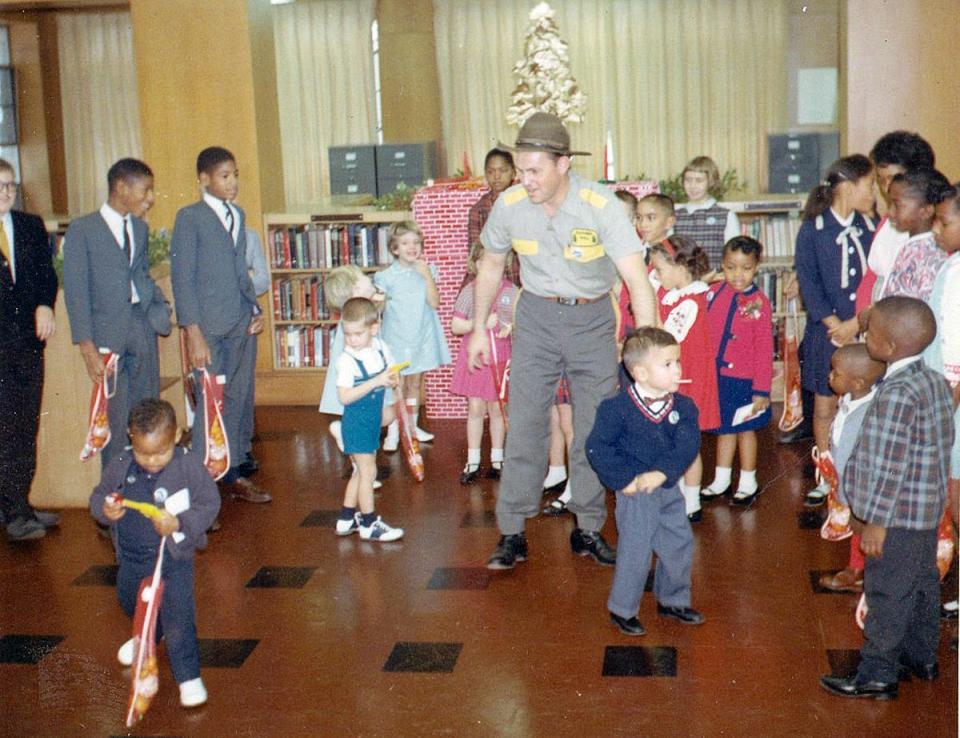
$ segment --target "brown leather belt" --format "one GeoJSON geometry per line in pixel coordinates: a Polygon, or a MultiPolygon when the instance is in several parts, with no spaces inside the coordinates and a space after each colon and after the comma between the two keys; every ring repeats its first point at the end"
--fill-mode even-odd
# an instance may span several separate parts
{"type": "Polygon", "coordinates": [[[567,306],[573,306],[591,304],[605,299],[609,299],[609,294],[605,294],[594,298],[575,298],[553,297],[547,297],[537,296],[545,300],[567,306]]]}

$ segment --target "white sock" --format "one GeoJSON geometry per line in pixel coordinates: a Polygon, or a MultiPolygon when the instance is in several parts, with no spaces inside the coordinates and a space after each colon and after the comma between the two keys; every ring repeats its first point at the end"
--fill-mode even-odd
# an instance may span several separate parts
{"type": "Polygon", "coordinates": [[[467,459],[467,463],[468,467],[473,467],[475,468],[479,466],[481,458],[481,452],[479,448],[475,449],[468,449],[467,459]]]}
{"type": "Polygon", "coordinates": [[[715,474],[713,482],[707,488],[715,494],[719,494],[723,492],[730,486],[732,474],[732,467],[725,467],[717,466],[715,470],[715,474]]]}
{"type": "Polygon", "coordinates": [[[688,485],[681,481],[680,486],[681,491],[684,498],[685,506],[685,511],[688,515],[701,509],[700,498],[700,489],[699,485],[688,485]]]}
{"type": "Polygon", "coordinates": [[[739,479],[737,492],[741,492],[749,494],[756,492],[758,485],[756,479],[756,470],[750,471],[741,470],[739,479]]]}
{"type": "Polygon", "coordinates": [[[490,455],[490,460],[492,464],[502,463],[504,459],[504,448],[491,448],[490,455]]]}
{"type": "Polygon", "coordinates": [[[568,480],[563,492],[558,498],[559,501],[565,504],[569,502],[572,496],[571,486],[568,480]]]}
{"type": "Polygon", "coordinates": [[[543,483],[543,487],[546,488],[551,487],[564,481],[567,479],[566,466],[554,466],[550,465],[548,469],[548,473],[543,483]]]}

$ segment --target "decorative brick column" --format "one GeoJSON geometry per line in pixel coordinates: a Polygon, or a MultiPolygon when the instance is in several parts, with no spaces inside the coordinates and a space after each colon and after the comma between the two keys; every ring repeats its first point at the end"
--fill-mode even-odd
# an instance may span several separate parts
{"type": "MultiPolygon", "coordinates": [[[[439,271],[438,288],[440,295],[439,314],[452,357],[455,362],[462,338],[451,334],[449,330],[454,305],[465,270],[468,253],[467,228],[469,210],[487,189],[469,189],[458,183],[425,187],[417,191],[413,201],[413,215],[424,236],[424,251],[427,261],[436,265],[439,271]]],[[[451,394],[448,389],[452,378],[453,364],[427,373],[425,384],[427,417],[439,419],[458,419],[466,417],[467,399],[451,394]]],[[[653,181],[619,182],[611,186],[613,190],[626,189],[639,198],[658,190],[658,184],[653,181]]]]}

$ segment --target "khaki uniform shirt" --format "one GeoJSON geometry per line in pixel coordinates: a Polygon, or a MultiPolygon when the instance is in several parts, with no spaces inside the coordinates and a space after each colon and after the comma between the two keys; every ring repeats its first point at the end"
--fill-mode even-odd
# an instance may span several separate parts
{"type": "Polygon", "coordinates": [[[516,185],[508,189],[497,199],[480,237],[485,248],[495,253],[505,253],[511,248],[518,254],[524,290],[543,297],[580,298],[596,298],[613,289],[616,273],[614,262],[627,255],[642,252],[641,243],[621,204],[608,188],[570,173],[568,194],[554,216],[549,216],[542,205],[532,203],[522,185],[516,185]]]}

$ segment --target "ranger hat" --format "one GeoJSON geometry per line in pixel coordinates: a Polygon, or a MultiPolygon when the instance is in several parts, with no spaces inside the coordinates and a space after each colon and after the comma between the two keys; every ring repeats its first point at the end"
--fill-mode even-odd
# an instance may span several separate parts
{"type": "Polygon", "coordinates": [[[543,151],[563,156],[590,155],[590,152],[570,151],[570,137],[561,120],[555,115],[542,112],[538,112],[531,115],[519,130],[515,146],[510,146],[498,141],[498,147],[513,151],[543,151]]]}

